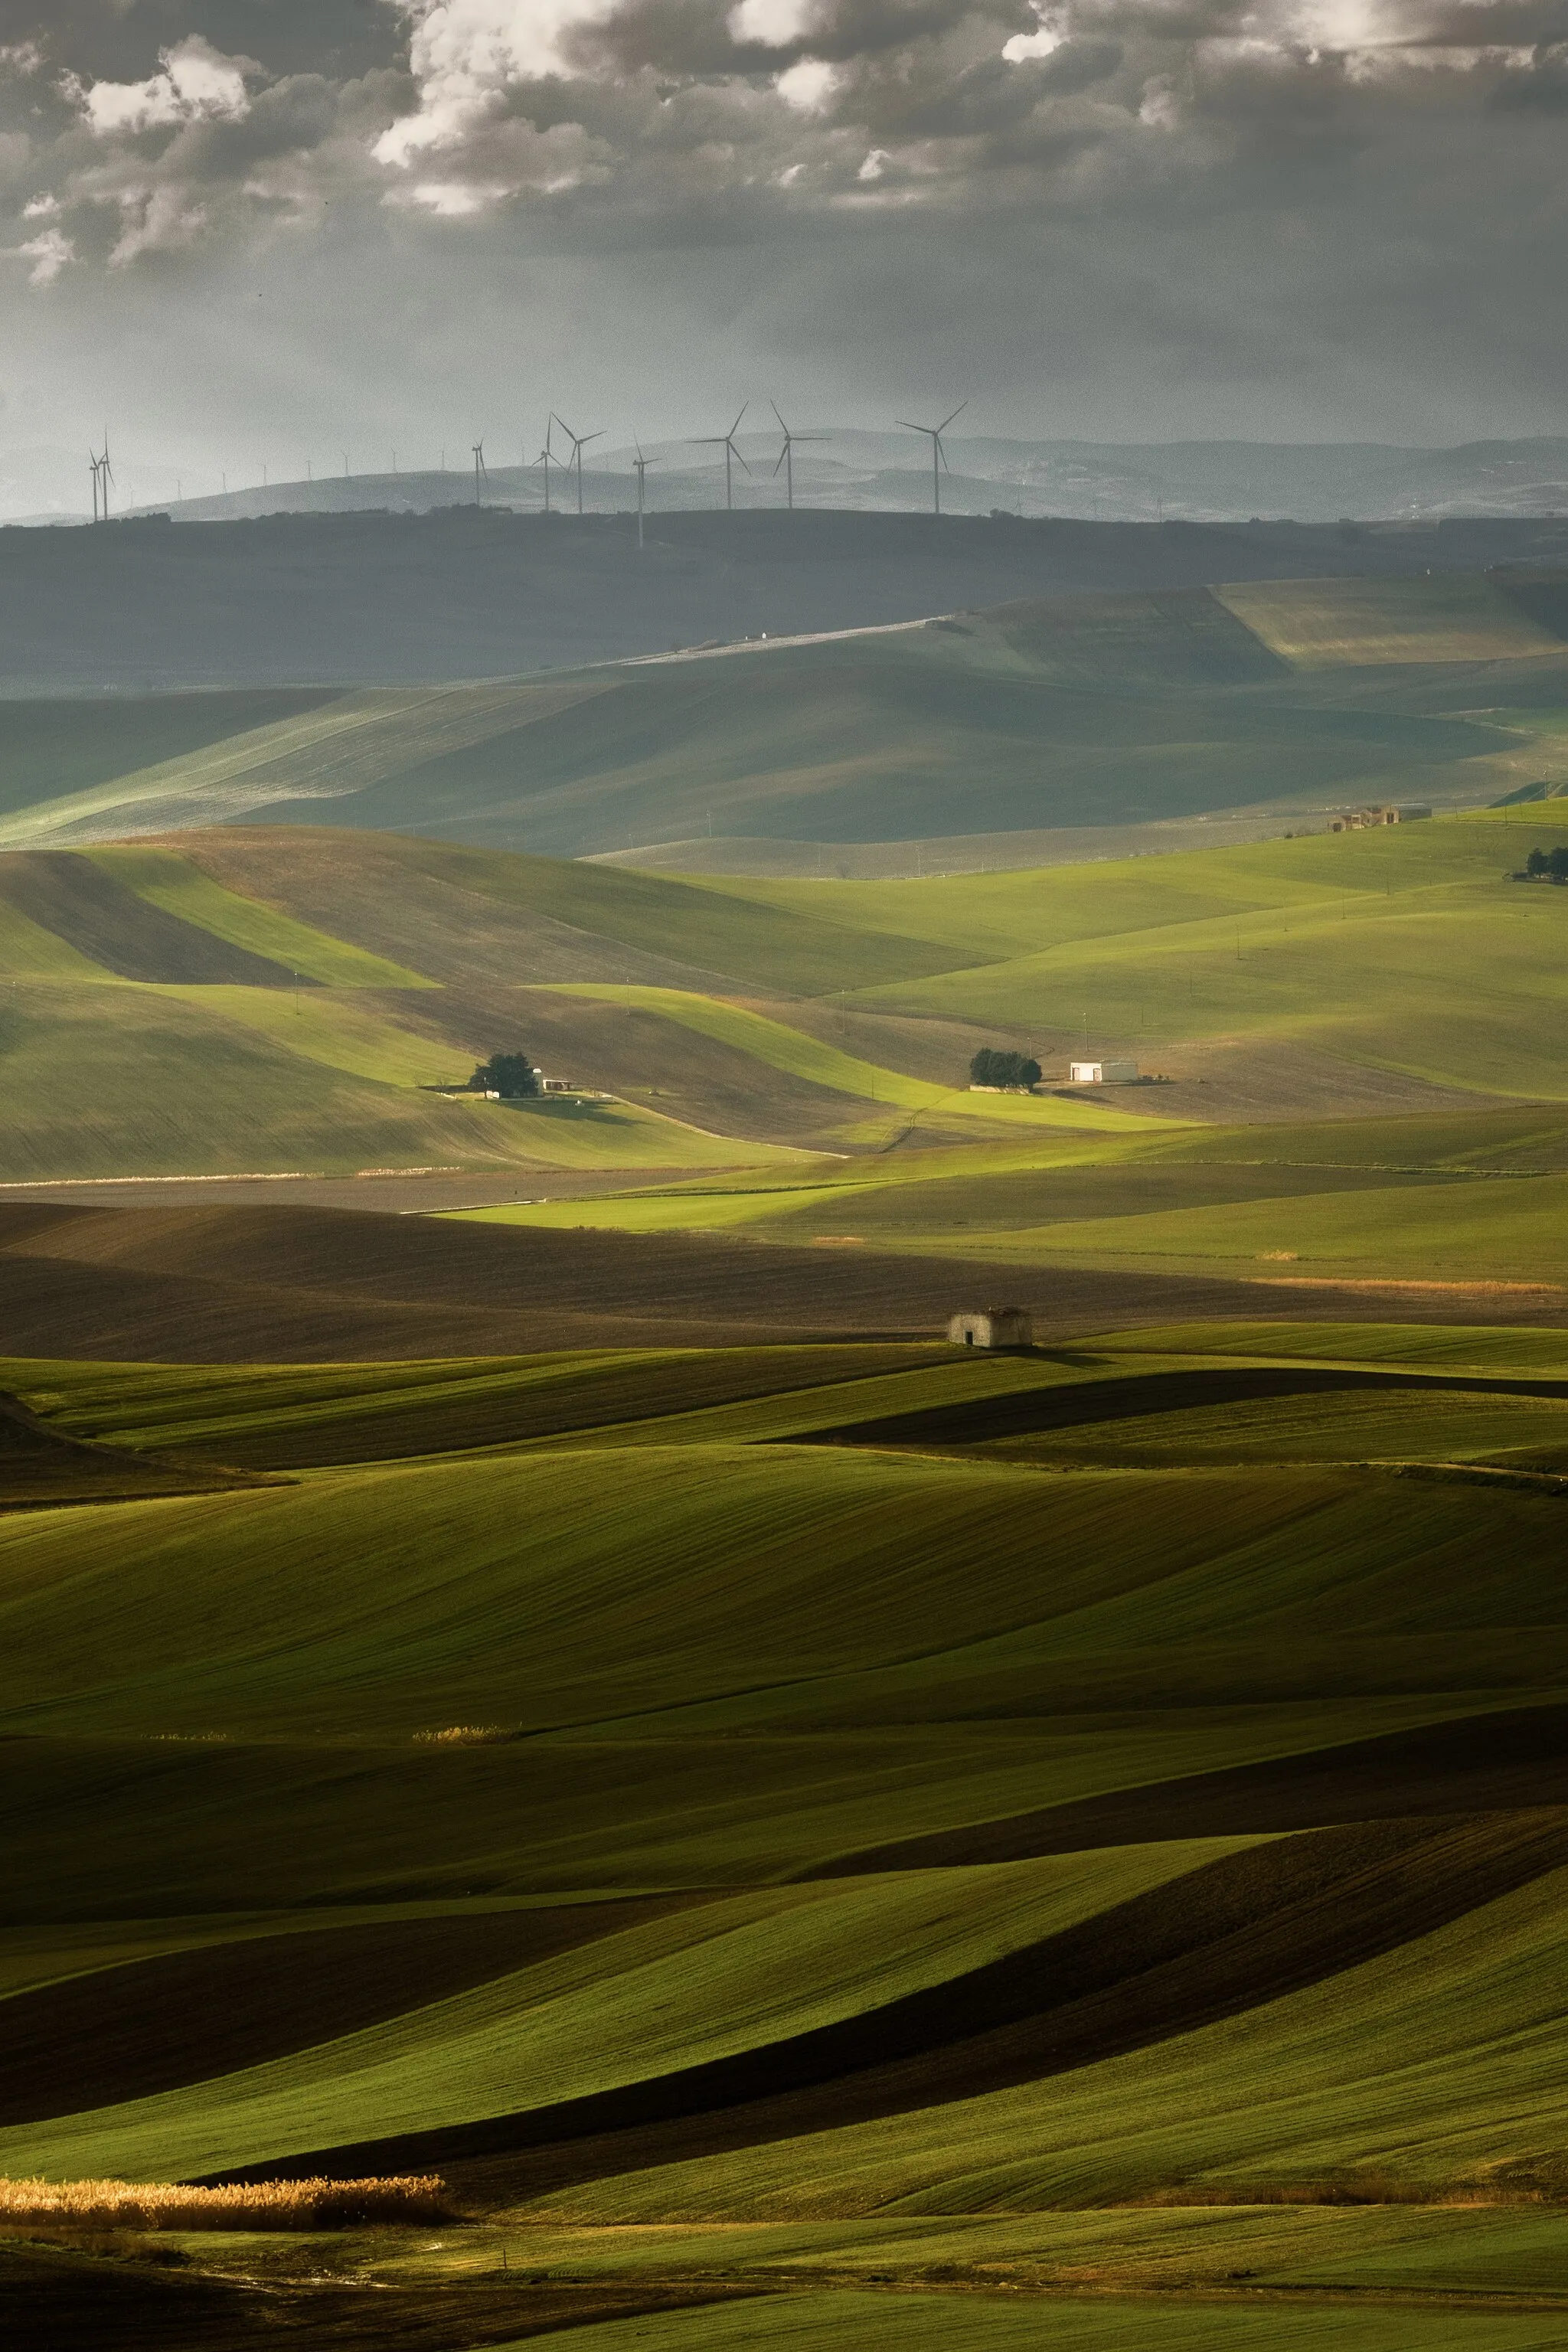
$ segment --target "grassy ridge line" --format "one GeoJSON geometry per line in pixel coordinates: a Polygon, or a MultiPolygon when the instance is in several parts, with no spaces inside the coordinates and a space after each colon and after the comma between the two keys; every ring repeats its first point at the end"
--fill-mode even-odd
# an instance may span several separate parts
{"type": "Polygon", "coordinates": [[[544,2201],[582,2218],[623,2223],[677,2212],[769,2219],[898,2204],[908,2211],[1021,2211],[1043,2204],[1090,2202],[1145,2192],[1151,2183],[1226,2179],[1318,2180],[1362,2168],[1436,2184],[1554,2143],[1554,2087],[1562,2064],[1561,1979],[1568,1942],[1563,1903],[1568,1873],[1558,1871],[1400,1948],[1265,2008],[1056,2080],[1047,2101],[1031,2086],[927,2111],[595,2184],[544,2201]]]}
{"type": "MultiPolygon", "coordinates": [[[[720,2270],[818,2291],[866,2281],[940,2291],[924,2296],[865,2296],[866,2303],[905,2314],[917,2327],[929,2306],[956,2305],[955,2323],[973,2307],[968,2296],[942,2296],[943,2284],[1059,2291],[1050,2326],[1098,2310],[1128,2333],[1110,2339],[1122,2351],[1144,2341],[1134,2330],[1149,2302],[1068,2301],[1076,2287],[1164,2300],[1164,2317],[1180,2328],[1184,2315],[1226,2326],[1226,2291],[1240,2305],[1242,2323],[1270,2331],[1283,2308],[1288,2343],[1311,2306],[1263,2301],[1267,2289],[1354,2287],[1412,2298],[1403,2315],[1414,2343],[1470,2341],[1468,2329],[1489,2316],[1481,2297],[1554,2298],[1568,2294],[1568,2261],[1556,2212],[1528,2206],[1338,2206],[1238,2203],[932,2216],[889,2212],[814,2221],[704,2227],[700,2219],[631,2237],[531,2219],[531,2247],[538,2264],[582,2277],[720,2270]],[[1445,2312],[1420,2313],[1416,2298],[1468,2295],[1469,2306],[1445,2312]],[[1194,2312],[1171,2290],[1211,2294],[1194,2312]]],[[[1026,2317],[1039,2344],[1040,2306],[1004,2291],[979,2306],[1000,2326],[1010,2317],[1026,2317]]],[[[1356,2304],[1336,2298],[1326,2314],[1356,2343],[1356,2304]]],[[[408,2248],[397,2270],[408,2273],[429,2263],[427,2250],[408,2248]]],[[[508,2225],[504,2213],[482,2230],[485,2252],[508,2225]]],[[[1152,2344],[1163,2345],[1162,2318],[1151,2313],[1152,2344]]],[[[1369,2305],[1374,2324],[1399,2317],[1369,2305]]]]}
{"type": "Polygon", "coordinates": [[[684,1735],[704,1722],[911,1724],[1020,1713],[1037,1778],[1014,1811],[1047,1801],[1070,1756],[1118,1753],[1108,1785],[1121,1785],[1124,1741],[1084,1722],[1047,1765],[1038,1719],[1056,1702],[1131,1712],[1132,1778],[1168,1778],[1166,1708],[1191,1709],[1199,1748],[1249,1744],[1310,1746],[1353,1736],[1357,1707],[1391,1696],[1415,1719],[1466,1708],[1468,1694],[1551,1689],[1568,1671],[1563,1628],[1538,1591],[1543,1559],[1560,1541],[1558,1501],[1472,1488],[1403,1488],[1331,1470],[1174,1472],[1048,1479],[1008,1465],[845,1449],[712,1444],[627,1446],[588,1486],[604,1498],[585,1511],[584,1462],[571,1448],[411,1467],[324,1473],[304,1483],[103,1516],[64,1514],[0,1527],[6,1727],[85,1737],[144,1737],[196,1722],[241,1737],[402,1740],[431,1721],[514,1724],[536,1732],[639,1723],[642,1737],[684,1735]],[[1484,1541],[1510,1549],[1488,1593],[1500,1633],[1477,1630],[1469,1564],[1484,1541]],[[1331,1727],[1317,1739],[1298,1709],[1310,1693],[1331,1727]],[[363,1580],[365,1559],[377,1562],[374,1612],[363,1580]],[[1045,1543],[1053,1564],[1047,1585],[1034,1570],[1045,1543]],[[531,1539],[512,1531],[526,1494],[531,1539]]]}
{"type": "Polygon", "coordinates": [[[519,1110],[479,1099],[412,1093],[418,1084],[451,1082],[467,1075],[457,1054],[389,1021],[357,995],[219,986],[111,983],[87,988],[14,984],[0,1013],[0,1035],[6,1048],[7,1115],[0,1134],[0,1175],[16,1181],[147,1174],[310,1170],[352,1173],[363,1167],[438,1166],[646,1171],[782,1166],[812,1159],[794,1147],[711,1136],[636,1102],[540,1101],[519,1110]],[[75,1073],[70,1091],[58,1085],[62,1066],[75,1073]]]}
{"type": "Polygon", "coordinates": [[[91,861],[144,900],[233,944],[264,955],[329,988],[427,988],[435,984],[398,964],[365,952],[264,904],[222,887],[178,854],[139,844],[87,851],[91,861]]]}
{"type": "Polygon", "coordinates": [[[1058,1257],[1108,1266],[1139,1265],[1163,1272],[1248,1271],[1256,1277],[1328,1276],[1356,1280],[1399,1279],[1470,1284],[1502,1281],[1542,1287],[1543,1306],[1568,1280],[1568,1179],[1542,1176],[1432,1187],[1396,1186],[1349,1194],[1310,1193],[1260,1203],[1246,1202],[1100,1220],[1083,1219],[973,1241],[940,1233],[906,1237],[909,1247],[1033,1264],[1058,1257]]]}
{"type": "Polygon", "coordinates": [[[1280,910],[1338,912],[1346,898],[1423,891],[1446,884],[1492,883],[1535,842],[1568,841],[1568,814],[1545,803],[1539,812],[1472,811],[1413,825],[1341,835],[1311,835],[1239,846],[1028,870],[884,881],[779,879],[716,876],[694,877],[695,886],[718,896],[801,912],[832,909],[859,929],[921,939],[952,950],[955,970],[981,961],[965,950],[984,948],[985,962],[1005,962],[1051,947],[1280,910]]]}
{"type": "MultiPolygon", "coordinates": [[[[1256,2294],[1227,2305],[1225,2288],[1187,2301],[1159,2292],[1153,2284],[1142,2295],[1131,2284],[1097,2301],[1000,2293],[900,2292],[840,2285],[763,2296],[700,2312],[646,2312],[584,2328],[584,2352],[1035,2352],[1044,2339],[1062,2352],[1560,2352],[1562,2316],[1552,2310],[1528,2313],[1310,2306],[1258,2309],[1256,2294]]],[[[514,2339],[495,2352],[525,2352],[524,2339],[514,2339]]]]}
{"type": "Polygon", "coordinates": [[[888,1101],[912,1110],[941,1108],[944,1117],[978,1118],[1004,1126],[1037,1123],[1117,1133],[1157,1124],[1135,1113],[1093,1104],[1064,1103],[1047,1097],[971,1095],[966,1080],[944,1088],[867,1062],[769,1017],[715,998],[670,989],[573,982],[553,984],[549,992],[646,1006],[689,1028],[752,1054],[768,1066],[858,1097],[888,1101]]]}
{"type": "Polygon", "coordinates": [[[57,837],[83,838],[138,829],[138,818],[177,823],[184,807],[209,823],[291,797],[335,797],[362,791],[394,773],[554,712],[605,688],[588,683],[538,688],[502,681],[427,688],[380,688],[346,693],[316,709],[246,731],[0,820],[0,845],[21,845],[57,837]]]}
{"type": "Polygon", "coordinates": [[[277,2160],[296,2149],[346,2144],[552,2106],[811,2032],[970,1971],[1254,1841],[1243,1837],[1125,1848],[957,1873],[941,1871],[773,1889],[728,1897],[618,1932],[432,2005],[259,2066],[109,2109],[0,2131],[0,2164],[39,2168],[58,2179],[93,2169],[148,2179],[185,2177],[277,2160]]]}
{"type": "Polygon", "coordinates": [[[468,1077],[468,1056],[391,1019],[384,1009],[348,989],[315,989],[300,992],[239,987],[158,983],[155,992],[252,1030],[289,1054],[373,1083],[405,1090],[425,1086],[460,1085],[468,1077]]]}
{"type": "MultiPolygon", "coordinates": [[[[468,1444],[519,1444],[584,1430],[618,1437],[646,1423],[656,1429],[753,1397],[782,1401],[805,1393],[807,1412],[893,1375],[912,1370],[924,1395],[934,1350],[920,1345],[835,1345],[724,1349],[603,1349],[507,1360],[461,1360],[408,1366],[189,1368],[81,1366],[18,1361],[0,1368],[0,1376],[67,1433],[162,1449],[199,1449],[231,1460],[241,1447],[248,1459],[329,1463],[432,1455],[468,1444]]],[[[1002,1358],[965,1368],[971,1390],[1029,1378],[1029,1368],[1002,1358]]]]}

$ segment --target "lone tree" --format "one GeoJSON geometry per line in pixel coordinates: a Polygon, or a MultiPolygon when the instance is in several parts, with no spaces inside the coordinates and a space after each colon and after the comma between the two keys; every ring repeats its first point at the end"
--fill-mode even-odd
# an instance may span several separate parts
{"type": "Polygon", "coordinates": [[[1042,1074],[1038,1062],[1016,1051],[983,1048],[973,1055],[970,1066],[971,1083],[976,1086],[999,1088],[1028,1088],[1038,1083],[1042,1074]]]}
{"type": "Polygon", "coordinates": [[[471,1090],[495,1092],[504,1097],[531,1097],[539,1093],[539,1080],[527,1054],[522,1052],[497,1052],[476,1068],[469,1082],[471,1090]]]}
{"type": "Polygon", "coordinates": [[[1556,882],[1568,881],[1568,847],[1558,845],[1547,853],[1537,847],[1530,852],[1526,864],[1526,871],[1532,877],[1548,877],[1556,882]]]}

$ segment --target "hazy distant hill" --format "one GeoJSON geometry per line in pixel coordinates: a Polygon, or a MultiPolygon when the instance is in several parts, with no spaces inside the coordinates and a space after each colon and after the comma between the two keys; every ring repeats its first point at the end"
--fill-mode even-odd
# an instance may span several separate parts
{"type": "Polygon", "coordinates": [[[1473,520],[1435,526],[1110,524],[840,512],[689,513],[655,517],[641,550],[630,519],[519,516],[467,508],[427,515],[303,516],[187,529],[152,520],[89,529],[0,531],[0,693],[15,695],[424,681],[512,676],[668,651],[674,646],[889,624],[1029,598],[1096,590],[1166,590],[1229,581],[1480,571],[1500,562],[1568,562],[1568,521],[1473,520]]]}
{"type": "MultiPolygon", "coordinates": [[[[942,507],[946,514],[1061,516],[1108,521],[1418,520],[1479,515],[1568,515],[1568,438],[1475,443],[1445,450],[1369,444],[1276,445],[1224,441],[1134,445],[976,436],[955,432],[948,440],[942,507]]],[[[262,484],[180,499],[165,468],[132,477],[127,460],[125,510],[165,501],[179,520],[230,520],[282,512],[335,513],[377,509],[417,512],[476,499],[471,470],[366,471],[262,484]]],[[[929,448],[910,432],[817,427],[797,446],[793,474],[796,505],[845,511],[929,512],[932,502],[929,448]]],[[[646,505],[654,513],[721,509],[725,502],[724,468],[710,451],[675,440],[647,444],[646,505]]],[[[746,425],[736,438],[744,465],[731,469],[734,506],[747,509],[781,508],[787,493],[777,430],[746,425]]],[[[637,504],[632,446],[608,446],[584,463],[583,506],[592,514],[630,510],[637,504]]],[[[483,503],[537,512],[545,500],[542,467],[492,464],[478,488],[483,503]]],[[[576,512],[577,484],[559,467],[552,469],[551,499],[556,511],[576,512]]],[[[59,496],[26,502],[79,511],[82,499],[75,463],[59,496]]],[[[0,475],[0,494],[22,495],[0,475]]]]}
{"type": "Polygon", "coordinates": [[[1568,590],[1547,574],[1423,572],[1414,575],[1237,582],[1223,587],[1029,598],[924,624],[749,644],[502,680],[39,700],[0,709],[0,845],[38,848],[237,822],[354,827],[562,856],[616,856],[711,871],[922,871],[921,843],[939,866],[1021,865],[1184,845],[1182,827],[1224,825],[1226,839],[1322,828],[1329,810],[1374,800],[1474,807],[1568,782],[1568,590]]]}

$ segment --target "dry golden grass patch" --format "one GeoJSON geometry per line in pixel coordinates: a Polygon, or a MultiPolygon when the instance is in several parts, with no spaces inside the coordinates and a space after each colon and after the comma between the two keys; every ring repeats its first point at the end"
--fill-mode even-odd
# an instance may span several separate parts
{"type": "Polygon", "coordinates": [[[65,2225],[81,2229],[257,2230],[315,2230],[378,2221],[426,2221],[451,2218],[446,2183],[438,2175],[339,2179],[320,2178],[206,2188],[107,2179],[51,2182],[40,2179],[0,2179],[0,2225],[65,2225]]]}
{"type": "Polygon", "coordinates": [[[519,1736],[515,1730],[499,1725],[454,1725],[437,1729],[421,1730],[414,1734],[415,1743],[464,1746],[506,1743],[519,1736]]]}

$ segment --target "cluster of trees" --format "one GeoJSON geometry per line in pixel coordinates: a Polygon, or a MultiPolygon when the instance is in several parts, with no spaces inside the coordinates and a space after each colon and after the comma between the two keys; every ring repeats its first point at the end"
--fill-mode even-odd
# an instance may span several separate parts
{"type": "Polygon", "coordinates": [[[1568,847],[1557,846],[1547,852],[1537,847],[1531,851],[1526,862],[1526,873],[1531,877],[1545,877],[1556,882],[1568,882],[1568,847]]]}
{"type": "Polygon", "coordinates": [[[494,1053],[487,1061],[477,1066],[468,1084],[471,1090],[495,1092],[505,1097],[531,1097],[539,1093],[539,1081],[528,1055],[522,1052],[494,1053]]]}
{"type": "Polygon", "coordinates": [[[1018,1052],[983,1048],[971,1059],[970,1071],[972,1085],[991,1087],[1029,1087],[1039,1082],[1042,1073],[1039,1062],[1018,1052]]]}

